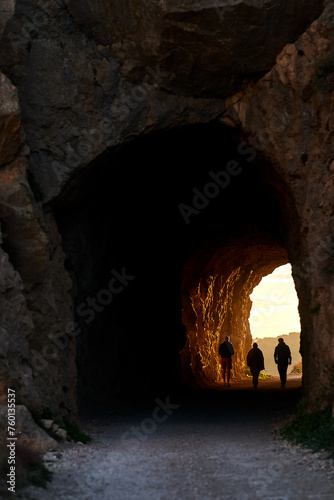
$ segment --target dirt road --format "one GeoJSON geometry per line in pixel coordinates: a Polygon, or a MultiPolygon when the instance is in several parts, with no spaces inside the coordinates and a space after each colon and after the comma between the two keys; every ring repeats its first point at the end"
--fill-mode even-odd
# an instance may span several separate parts
{"type": "Polygon", "coordinates": [[[103,500],[171,500],[175,499],[198,500],[210,499],[221,500],[332,500],[334,488],[334,467],[332,462],[325,459],[324,453],[314,454],[284,442],[274,436],[273,431],[289,413],[296,403],[299,381],[291,378],[285,391],[280,389],[278,382],[262,382],[258,390],[253,390],[250,383],[234,384],[232,388],[183,394],[180,398],[157,398],[151,407],[106,412],[85,421],[84,428],[94,439],[89,445],[65,445],[61,458],[57,459],[53,454],[48,454],[49,466],[54,472],[54,479],[46,491],[31,486],[21,498],[44,500],[60,498],[64,500],[76,499],[103,500]]]}

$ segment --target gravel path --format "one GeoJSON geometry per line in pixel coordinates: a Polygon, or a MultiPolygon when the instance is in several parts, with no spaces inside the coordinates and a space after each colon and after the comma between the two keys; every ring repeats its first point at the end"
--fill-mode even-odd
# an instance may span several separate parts
{"type": "Polygon", "coordinates": [[[65,445],[60,459],[51,453],[46,456],[49,468],[54,472],[53,482],[44,490],[33,487],[28,488],[21,498],[43,500],[60,498],[64,500],[76,499],[103,500],[171,500],[175,499],[198,500],[210,499],[221,500],[305,500],[309,499],[334,500],[334,469],[333,462],[325,458],[325,453],[315,454],[280,440],[272,433],[282,418],[287,416],[296,399],[295,384],[290,381],[291,388],[284,391],[278,389],[278,384],[265,383],[255,392],[249,384],[234,384],[231,389],[192,393],[178,400],[174,398],[158,398],[150,408],[107,412],[85,420],[84,428],[94,439],[89,445],[65,445]]]}

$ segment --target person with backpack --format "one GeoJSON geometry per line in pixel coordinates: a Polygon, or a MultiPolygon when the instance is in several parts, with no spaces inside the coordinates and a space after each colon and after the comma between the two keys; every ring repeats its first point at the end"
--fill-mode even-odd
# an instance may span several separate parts
{"type": "Polygon", "coordinates": [[[291,352],[289,346],[285,343],[283,338],[278,338],[278,344],[275,349],[274,354],[275,363],[277,364],[281,382],[281,387],[284,388],[286,383],[287,375],[287,371],[288,365],[291,365],[292,359],[291,352]]]}
{"type": "Polygon", "coordinates": [[[223,384],[230,387],[230,376],[232,365],[232,355],[234,354],[234,350],[232,345],[230,342],[230,337],[226,336],[224,342],[220,344],[219,349],[219,354],[221,357],[222,374],[223,378],[223,384]]]}

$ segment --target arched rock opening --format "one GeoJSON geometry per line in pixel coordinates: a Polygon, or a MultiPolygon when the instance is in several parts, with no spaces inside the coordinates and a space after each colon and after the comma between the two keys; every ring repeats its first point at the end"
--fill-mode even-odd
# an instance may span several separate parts
{"type": "MultiPolygon", "coordinates": [[[[215,124],[182,128],[136,140],[116,152],[109,152],[98,158],[82,176],[74,179],[68,190],[53,206],[62,238],[67,268],[72,278],[75,309],[79,400],[88,402],[109,400],[118,395],[166,392],[183,378],[193,354],[193,341],[208,332],[200,327],[196,336],[187,341],[186,332],[194,331],[194,310],[190,306],[190,301],[208,301],[215,310],[209,328],[221,332],[227,326],[232,329],[238,351],[237,372],[241,373],[245,351],[251,342],[247,319],[250,308],[249,295],[262,276],[288,260],[284,239],[284,225],[277,196],[278,182],[270,166],[260,159],[260,154],[233,139],[229,128],[215,124]]],[[[216,370],[214,359],[205,376],[216,370]]],[[[195,311],[199,317],[199,305],[195,304],[195,311]]],[[[206,351],[208,356],[214,350],[214,346],[206,351]]]]}
{"type": "Polygon", "coordinates": [[[187,330],[187,342],[182,354],[185,378],[188,382],[206,386],[221,380],[221,370],[218,353],[218,349],[226,334],[230,334],[235,351],[232,374],[234,380],[244,378],[247,366],[246,358],[252,342],[249,320],[252,303],[249,295],[265,275],[269,274],[277,267],[287,262],[287,252],[279,239],[258,227],[240,228],[238,235],[227,235],[202,247],[194,253],[186,264],[182,286],[183,310],[183,321],[187,330]]]}

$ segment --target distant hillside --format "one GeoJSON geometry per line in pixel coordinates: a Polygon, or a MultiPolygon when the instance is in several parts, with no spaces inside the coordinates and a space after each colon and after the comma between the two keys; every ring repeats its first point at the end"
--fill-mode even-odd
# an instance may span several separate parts
{"type": "Polygon", "coordinates": [[[267,337],[258,339],[258,338],[253,339],[253,342],[256,342],[263,353],[265,362],[265,369],[263,372],[269,375],[278,375],[277,367],[274,361],[274,352],[275,348],[278,343],[278,338],[283,338],[285,342],[290,348],[292,356],[292,365],[288,367],[288,374],[292,371],[294,365],[298,363],[302,360],[301,356],[299,352],[300,344],[300,332],[293,332],[288,335],[280,335],[276,337],[272,338],[267,337]]]}

